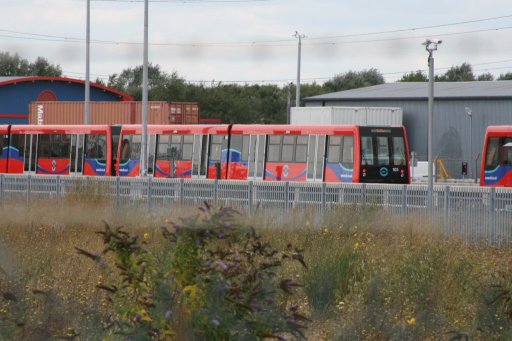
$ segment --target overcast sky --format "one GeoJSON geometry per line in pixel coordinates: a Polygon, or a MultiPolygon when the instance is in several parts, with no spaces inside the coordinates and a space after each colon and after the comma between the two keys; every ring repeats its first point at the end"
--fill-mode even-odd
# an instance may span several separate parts
{"type": "MultiPolygon", "coordinates": [[[[432,0],[428,1],[408,0],[195,0],[184,1],[166,0],[149,0],[149,61],[169,73],[175,71],[189,82],[210,81],[284,84],[296,81],[297,73],[297,38],[292,37],[296,30],[305,36],[302,47],[301,82],[323,82],[337,74],[375,68],[383,74],[387,82],[394,82],[407,72],[427,69],[427,53],[422,45],[426,38],[435,38],[444,40],[434,55],[436,74],[444,73],[448,68],[465,62],[471,64],[476,75],[489,72],[496,76],[512,71],[512,0],[432,0]]],[[[61,66],[65,76],[85,80],[86,0],[1,0],[0,15],[0,51],[15,53],[32,62],[39,56],[61,66]]],[[[91,0],[91,80],[98,78],[106,79],[109,75],[143,63],[144,0],[91,0]]]]}

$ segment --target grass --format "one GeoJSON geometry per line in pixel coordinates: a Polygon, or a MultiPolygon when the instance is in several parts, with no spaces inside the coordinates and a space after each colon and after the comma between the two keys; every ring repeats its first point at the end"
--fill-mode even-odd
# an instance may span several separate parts
{"type": "MultiPolygon", "coordinates": [[[[297,290],[295,299],[299,309],[311,319],[306,335],[309,340],[461,340],[509,340],[512,334],[507,298],[512,288],[512,275],[510,268],[512,254],[508,246],[494,247],[483,244],[467,245],[454,238],[443,238],[423,231],[430,229],[421,218],[412,216],[403,222],[398,222],[384,211],[372,208],[362,212],[349,207],[330,210],[320,217],[313,211],[302,214],[291,212],[286,219],[279,221],[263,214],[250,217],[241,217],[240,222],[254,226],[263,239],[277,248],[285,248],[290,243],[303,250],[307,269],[303,269],[299,264],[287,264],[278,270],[304,286],[297,290]]],[[[13,204],[1,207],[0,241],[0,339],[38,340],[42,339],[105,340],[122,340],[121,336],[111,335],[103,328],[108,324],[111,313],[108,297],[95,287],[104,275],[93,262],[77,254],[75,247],[87,250],[102,250],[103,241],[96,231],[103,229],[105,220],[111,226],[121,226],[144,241],[149,251],[161,251],[168,245],[162,236],[160,227],[195,213],[198,209],[183,209],[168,214],[146,215],[144,209],[119,212],[112,211],[101,204],[82,200],[68,205],[52,205],[41,203],[27,208],[13,204]]],[[[190,336],[185,329],[177,334],[190,336]]],[[[183,322],[181,328],[186,329],[189,324],[183,322]]]]}

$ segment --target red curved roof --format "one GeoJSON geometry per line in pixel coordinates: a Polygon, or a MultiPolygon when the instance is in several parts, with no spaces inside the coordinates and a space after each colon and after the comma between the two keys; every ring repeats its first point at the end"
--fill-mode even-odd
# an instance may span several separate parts
{"type": "MultiPolygon", "coordinates": [[[[0,86],[19,83],[22,82],[45,81],[55,81],[72,83],[83,84],[85,87],[85,81],[71,78],[63,77],[49,77],[34,76],[30,77],[0,77],[0,86]]],[[[125,93],[115,89],[98,84],[99,83],[90,82],[90,86],[105,91],[113,93],[121,97],[121,101],[134,101],[133,97],[125,93]]]]}

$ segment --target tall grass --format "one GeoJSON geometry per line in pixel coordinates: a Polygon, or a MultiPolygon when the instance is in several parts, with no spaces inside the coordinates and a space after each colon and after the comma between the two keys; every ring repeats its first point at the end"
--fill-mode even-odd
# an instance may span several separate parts
{"type": "MultiPolygon", "coordinates": [[[[304,285],[298,289],[298,309],[305,311],[311,320],[306,335],[309,340],[461,340],[507,340],[511,338],[512,254],[508,246],[494,247],[483,244],[467,245],[454,238],[447,238],[423,232],[431,228],[422,218],[411,216],[399,222],[384,211],[370,207],[364,211],[349,207],[327,211],[321,216],[314,211],[294,212],[279,220],[270,215],[240,216],[240,222],[254,226],[261,237],[261,241],[282,249],[291,244],[304,251],[305,270],[298,264],[287,264],[277,271],[282,275],[304,285]]],[[[162,236],[160,226],[166,226],[194,213],[198,209],[188,209],[148,216],[143,208],[119,212],[93,201],[78,199],[70,204],[56,205],[41,202],[29,207],[13,204],[1,206],[0,237],[0,340],[34,340],[64,338],[75,340],[123,340],[122,336],[109,334],[103,327],[108,326],[112,312],[108,296],[96,287],[103,274],[94,263],[76,253],[75,247],[87,250],[102,250],[103,241],[96,231],[103,229],[105,220],[111,226],[119,226],[142,239],[149,251],[163,251],[168,243],[162,236]]],[[[175,327],[176,334],[187,340],[193,325],[185,323],[175,327]]]]}

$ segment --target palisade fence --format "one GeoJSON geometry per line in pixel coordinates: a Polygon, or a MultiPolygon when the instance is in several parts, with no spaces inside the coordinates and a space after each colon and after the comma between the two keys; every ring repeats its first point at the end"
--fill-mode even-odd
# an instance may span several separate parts
{"type": "Polygon", "coordinates": [[[94,195],[104,197],[116,208],[123,209],[135,206],[149,211],[168,210],[178,206],[198,206],[205,202],[214,205],[230,206],[250,214],[264,211],[266,216],[273,216],[284,220],[293,212],[312,212],[321,217],[326,210],[347,206],[357,210],[368,208],[377,208],[387,212],[398,221],[413,221],[416,226],[420,220],[422,226],[416,228],[459,237],[468,242],[484,240],[493,243],[504,243],[512,241],[512,189],[502,188],[488,188],[472,186],[458,186],[436,185],[433,192],[432,202],[429,206],[427,185],[351,184],[217,180],[199,179],[161,179],[157,178],[81,177],[37,175],[6,175],[0,175],[0,202],[25,202],[29,203],[33,200],[62,201],[69,195],[94,195]]]}

